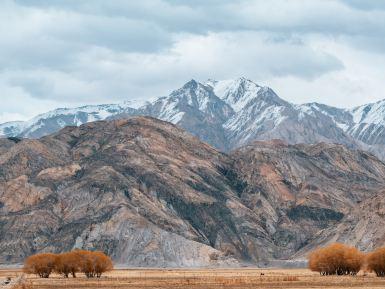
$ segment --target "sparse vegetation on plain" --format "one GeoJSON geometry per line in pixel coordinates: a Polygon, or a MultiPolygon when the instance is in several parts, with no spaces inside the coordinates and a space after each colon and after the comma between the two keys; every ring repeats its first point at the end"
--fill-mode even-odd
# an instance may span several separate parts
{"type": "Polygon", "coordinates": [[[31,282],[22,281],[12,286],[12,289],[32,289],[36,288],[36,286],[34,287],[31,282]]]}
{"type": "MultiPolygon", "coordinates": [[[[309,256],[309,270],[303,269],[171,269],[115,270],[102,277],[102,274],[113,269],[111,259],[102,252],[93,252],[82,250],[77,250],[60,254],[51,254],[47,253],[34,255],[26,259],[23,271],[28,274],[8,288],[19,289],[38,289],[70,288],[74,289],[95,288],[131,288],[135,289],[146,288],[193,288],[197,289],[220,288],[242,289],[247,288],[366,288],[385,288],[385,279],[376,277],[385,277],[385,248],[381,248],[368,254],[364,254],[355,248],[342,244],[336,243],[313,251],[309,256]],[[67,278],[71,275],[75,278],[67,278]]],[[[11,275],[20,276],[21,270],[0,270],[0,279],[11,275]]]]}
{"type": "MultiPolygon", "coordinates": [[[[87,278],[83,273],[79,273],[76,278],[64,278],[60,275],[54,272],[49,278],[40,278],[33,274],[25,275],[25,283],[28,289],[113,289],[150,289],[154,288],[161,289],[219,289],[225,288],[234,289],[269,288],[281,289],[286,288],[296,289],[321,288],[339,289],[356,288],[385,288],[385,278],[377,278],[375,273],[371,273],[364,275],[362,271],[355,276],[349,275],[344,275],[340,276],[334,275],[323,276],[307,269],[273,269],[234,268],[230,269],[130,269],[114,270],[105,274],[100,278],[87,278]]],[[[11,276],[13,280],[15,276],[22,274],[21,270],[13,269],[4,270],[0,270],[0,280],[5,279],[5,276],[11,276]]]]}

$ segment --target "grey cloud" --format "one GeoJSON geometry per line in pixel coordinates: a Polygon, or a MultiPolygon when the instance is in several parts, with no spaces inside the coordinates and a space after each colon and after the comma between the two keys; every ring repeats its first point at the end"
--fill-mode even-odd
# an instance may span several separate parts
{"type": "Polygon", "coordinates": [[[351,46],[359,49],[365,51],[378,54],[385,54],[385,37],[378,37],[378,35],[373,35],[367,34],[369,35],[360,35],[352,36],[348,35],[343,37],[343,39],[347,44],[351,46]]]}
{"type": "Polygon", "coordinates": [[[379,1],[346,1],[342,0],[328,1],[320,0],[308,1],[294,0],[288,1],[270,0],[213,0],[209,1],[155,0],[128,1],[124,0],[68,0],[64,1],[40,0],[5,0],[0,3],[0,84],[13,93],[24,93],[24,98],[66,104],[109,102],[132,98],[147,98],[167,93],[188,79],[225,78],[244,76],[255,79],[290,78],[299,79],[303,82],[316,83],[318,79],[341,73],[355,74],[343,54],[347,50],[353,55],[356,50],[378,54],[381,60],[385,55],[385,11],[379,1]],[[324,44],[341,46],[346,50],[334,51],[324,44]]]}
{"type": "Polygon", "coordinates": [[[149,53],[160,50],[172,44],[172,35],[154,24],[149,22],[118,17],[113,18],[109,17],[57,11],[18,10],[18,6],[4,6],[0,14],[3,19],[4,24],[0,30],[2,37],[0,37],[0,68],[35,67],[60,67],[64,69],[72,62],[77,61],[77,54],[88,50],[93,46],[98,46],[117,51],[149,53]],[[38,20],[37,24],[32,22],[38,20]]]}
{"type": "Polygon", "coordinates": [[[355,8],[363,10],[385,10],[385,1],[381,0],[368,1],[362,0],[342,0],[342,3],[355,8]]]}
{"type": "MultiPolygon", "coordinates": [[[[221,1],[213,0],[209,1],[151,0],[133,1],[113,0],[109,1],[95,0],[76,1],[18,0],[17,3],[31,7],[37,7],[51,11],[63,10],[81,14],[85,20],[78,25],[79,32],[86,30],[84,40],[113,49],[124,49],[145,52],[170,47],[172,43],[172,33],[189,33],[206,34],[207,32],[262,31],[281,34],[320,34],[336,36],[345,35],[353,37],[357,36],[370,35],[376,36],[385,34],[385,12],[378,9],[376,17],[355,7],[381,7],[381,5],[368,4],[364,5],[362,1],[312,1],[305,2],[296,0],[290,1],[281,1],[277,0],[267,1],[258,0],[250,1],[221,1]],[[99,26],[96,19],[100,17],[100,22],[105,23],[106,28],[99,26]]],[[[381,1],[368,1],[372,3],[381,1]]]]}
{"type": "Polygon", "coordinates": [[[72,23],[65,24],[47,29],[47,34],[52,36],[52,38],[63,39],[71,43],[80,43],[83,45],[92,45],[129,52],[134,51],[139,51],[144,53],[156,51],[168,46],[172,43],[170,34],[153,24],[147,22],[122,18],[95,17],[85,15],[81,20],[78,14],[72,23]]]}
{"type": "Polygon", "coordinates": [[[178,32],[193,32],[248,30],[281,31],[303,33],[315,32],[336,34],[341,33],[360,33],[364,30],[369,31],[383,31],[385,28],[375,24],[381,19],[373,19],[363,12],[349,8],[362,7],[382,7],[382,5],[369,3],[379,3],[380,1],[357,1],[327,1],[317,0],[309,2],[294,0],[290,1],[274,0],[268,1],[260,0],[248,1],[244,0],[228,1],[209,0],[205,1],[155,0],[130,1],[118,0],[105,1],[101,0],[68,1],[28,0],[16,0],[21,4],[44,9],[53,8],[79,12],[79,13],[138,19],[153,23],[169,31],[178,32]]]}
{"type": "Polygon", "coordinates": [[[32,97],[39,98],[44,98],[47,96],[52,95],[53,89],[53,85],[45,79],[39,77],[35,78],[29,77],[24,77],[21,75],[17,75],[14,79],[10,79],[8,83],[12,86],[19,87],[23,89],[29,93],[32,97]]]}

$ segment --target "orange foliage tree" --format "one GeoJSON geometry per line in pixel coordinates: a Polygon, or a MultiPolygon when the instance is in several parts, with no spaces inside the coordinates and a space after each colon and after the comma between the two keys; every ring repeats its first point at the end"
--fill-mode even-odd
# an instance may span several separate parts
{"type": "Polygon", "coordinates": [[[76,278],[76,273],[79,272],[79,263],[80,259],[78,255],[74,252],[64,252],[66,253],[58,254],[55,263],[55,272],[62,275],[66,278],[68,278],[69,274],[72,274],[73,277],[76,278]]]}
{"type": "Polygon", "coordinates": [[[100,278],[103,273],[110,271],[113,269],[113,264],[111,258],[106,255],[102,252],[98,251],[97,252],[93,252],[94,264],[94,270],[97,278],[100,278]]]}
{"type": "Polygon", "coordinates": [[[359,272],[364,262],[364,255],[360,251],[353,247],[348,246],[339,243],[335,243],[327,247],[317,249],[310,254],[308,260],[308,265],[311,270],[319,272],[322,275],[349,275],[347,274],[355,275],[359,272]]]}
{"type": "Polygon", "coordinates": [[[376,250],[367,255],[367,266],[370,271],[374,271],[378,277],[385,277],[385,247],[376,250]]]}
{"type": "Polygon", "coordinates": [[[113,264],[110,258],[102,252],[98,251],[94,252],[82,250],[76,250],[75,253],[78,257],[80,267],[80,271],[84,273],[87,278],[91,278],[95,277],[100,278],[103,273],[109,271],[113,269],[113,264]]]}
{"type": "Polygon", "coordinates": [[[44,253],[40,254],[32,255],[25,260],[24,267],[23,269],[25,273],[31,274],[35,274],[41,277],[42,278],[48,278],[54,269],[56,260],[56,256],[55,254],[48,253],[44,253]]]}
{"type": "Polygon", "coordinates": [[[75,251],[63,253],[58,255],[49,253],[32,255],[25,260],[24,267],[24,272],[31,274],[36,274],[43,278],[48,278],[53,271],[64,276],[66,279],[71,274],[75,279],[77,271],[85,274],[87,278],[91,278],[95,277],[100,278],[102,274],[113,269],[113,264],[110,258],[102,252],[98,251],[94,252],[83,250],[75,250],[75,251]]]}

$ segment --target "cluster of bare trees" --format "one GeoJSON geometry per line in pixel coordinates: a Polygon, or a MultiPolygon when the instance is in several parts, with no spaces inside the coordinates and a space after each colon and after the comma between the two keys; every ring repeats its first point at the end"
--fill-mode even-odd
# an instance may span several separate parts
{"type": "Polygon", "coordinates": [[[317,249],[309,255],[308,264],[309,268],[313,271],[319,272],[322,275],[355,275],[362,269],[369,270],[367,271],[375,272],[377,276],[385,277],[385,248],[381,248],[368,254],[365,254],[353,247],[338,243],[334,243],[326,247],[317,249]]]}
{"type": "Polygon", "coordinates": [[[47,278],[54,272],[63,275],[66,279],[71,274],[75,279],[76,273],[81,272],[85,274],[87,278],[91,278],[95,277],[100,278],[103,273],[113,269],[113,265],[110,258],[102,252],[94,252],[83,250],[77,250],[60,254],[47,253],[32,255],[26,259],[24,265],[24,272],[31,274],[35,274],[43,278],[47,278]]]}
{"type": "Polygon", "coordinates": [[[318,249],[312,252],[309,257],[309,268],[313,271],[320,272],[321,275],[347,275],[351,274],[353,275],[357,274],[360,270],[363,263],[364,258],[362,253],[355,248],[347,246],[342,244],[337,243],[331,245],[327,247],[318,249]]]}

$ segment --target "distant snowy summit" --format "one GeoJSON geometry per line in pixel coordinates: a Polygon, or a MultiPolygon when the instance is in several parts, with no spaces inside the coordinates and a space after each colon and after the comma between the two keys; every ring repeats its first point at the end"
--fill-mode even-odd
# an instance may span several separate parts
{"type": "Polygon", "coordinates": [[[59,108],[37,116],[30,120],[23,122],[24,121],[8,122],[0,125],[0,135],[25,137],[30,138],[38,138],[57,131],[66,126],[79,126],[85,123],[100,120],[104,120],[114,115],[124,112],[134,112],[138,106],[142,106],[146,103],[142,101],[126,101],[120,104],[91,105],[74,108],[59,108]]]}
{"type": "Polygon", "coordinates": [[[385,100],[351,109],[341,109],[317,103],[295,105],[280,98],[271,88],[259,85],[248,79],[242,77],[237,79],[225,80],[209,80],[203,83],[192,79],[180,88],[173,91],[170,95],[157,98],[152,101],[128,101],[118,104],[95,105],[69,109],[65,108],[55,110],[37,116],[27,122],[11,122],[0,124],[0,135],[17,137],[38,138],[57,131],[66,126],[77,126],[92,121],[114,119],[140,115],[147,115],[177,124],[191,133],[221,150],[227,151],[257,140],[281,139],[290,144],[301,143],[316,143],[321,142],[340,143],[352,148],[359,148],[371,151],[384,160],[385,132],[385,100]]]}

